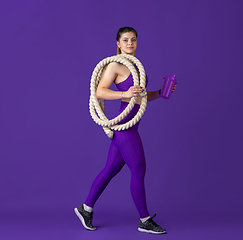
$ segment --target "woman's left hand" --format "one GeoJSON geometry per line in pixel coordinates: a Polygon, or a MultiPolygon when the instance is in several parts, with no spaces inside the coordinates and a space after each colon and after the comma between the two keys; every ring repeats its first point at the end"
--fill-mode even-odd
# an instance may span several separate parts
{"type": "Polygon", "coordinates": [[[176,88],[177,83],[176,82],[173,86],[173,87],[172,91],[173,93],[176,88]]]}
{"type": "MultiPolygon", "coordinates": [[[[172,92],[174,92],[175,88],[176,90],[177,81],[173,86],[172,92]]],[[[163,77],[163,84],[165,80],[163,77]]]]}

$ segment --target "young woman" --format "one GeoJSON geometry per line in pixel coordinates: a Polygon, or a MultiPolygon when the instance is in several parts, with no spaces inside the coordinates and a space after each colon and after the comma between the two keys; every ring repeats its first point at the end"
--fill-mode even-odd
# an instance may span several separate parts
{"type": "MultiPolygon", "coordinates": [[[[76,214],[79,218],[86,229],[91,230],[96,230],[96,227],[92,225],[93,214],[92,209],[94,207],[95,203],[110,181],[122,168],[126,163],[131,172],[131,194],[140,216],[138,231],[157,234],[162,234],[166,233],[166,230],[162,228],[153,221],[155,214],[152,218],[147,210],[144,181],[146,166],[143,147],[138,131],[139,122],[129,129],[121,131],[114,131],[114,136],[111,141],[107,162],[104,168],[95,179],[92,185],[88,196],[84,204],[74,209],[76,214]]],[[[131,111],[119,124],[125,123],[134,117],[139,109],[139,105],[141,104],[141,98],[137,95],[143,91],[140,86],[133,86],[133,79],[129,70],[125,65],[115,62],[108,63],[108,65],[97,88],[96,96],[99,99],[111,100],[122,99],[119,114],[125,109],[132,97],[138,96],[136,103],[131,111]],[[115,83],[119,91],[114,91],[109,89],[113,82],[115,83]]],[[[137,46],[137,33],[135,29],[130,27],[124,27],[119,29],[117,36],[117,54],[130,54],[134,56],[137,46]]],[[[147,92],[147,97],[148,101],[154,100],[160,97],[160,90],[152,92],[147,92]]],[[[173,90],[175,90],[175,84],[173,90]]]]}

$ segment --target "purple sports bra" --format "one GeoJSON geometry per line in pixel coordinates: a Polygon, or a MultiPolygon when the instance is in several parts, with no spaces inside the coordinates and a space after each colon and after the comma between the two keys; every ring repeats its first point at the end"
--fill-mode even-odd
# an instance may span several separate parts
{"type": "MultiPolygon", "coordinates": [[[[127,91],[130,87],[134,85],[133,80],[133,79],[131,72],[127,79],[117,84],[116,83],[116,87],[117,87],[119,91],[127,91]]],[[[146,77],[146,86],[147,88],[148,81],[147,74],[146,77]]]]}

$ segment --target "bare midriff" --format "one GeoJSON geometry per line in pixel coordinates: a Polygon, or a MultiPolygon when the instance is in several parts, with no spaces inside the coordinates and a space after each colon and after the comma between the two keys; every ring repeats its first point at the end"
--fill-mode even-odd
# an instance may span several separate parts
{"type": "MultiPolygon", "coordinates": [[[[137,97],[136,104],[139,104],[140,106],[141,102],[141,97],[137,97]]],[[[131,98],[126,98],[128,99],[122,99],[123,102],[130,102],[131,98]]]]}

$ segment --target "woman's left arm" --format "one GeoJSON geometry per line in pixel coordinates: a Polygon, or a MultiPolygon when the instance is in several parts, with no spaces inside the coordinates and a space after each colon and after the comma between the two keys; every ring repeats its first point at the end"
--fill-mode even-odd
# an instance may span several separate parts
{"type": "Polygon", "coordinates": [[[150,101],[160,98],[159,91],[158,89],[157,91],[149,92],[147,92],[147,101],[150,101]]]}

